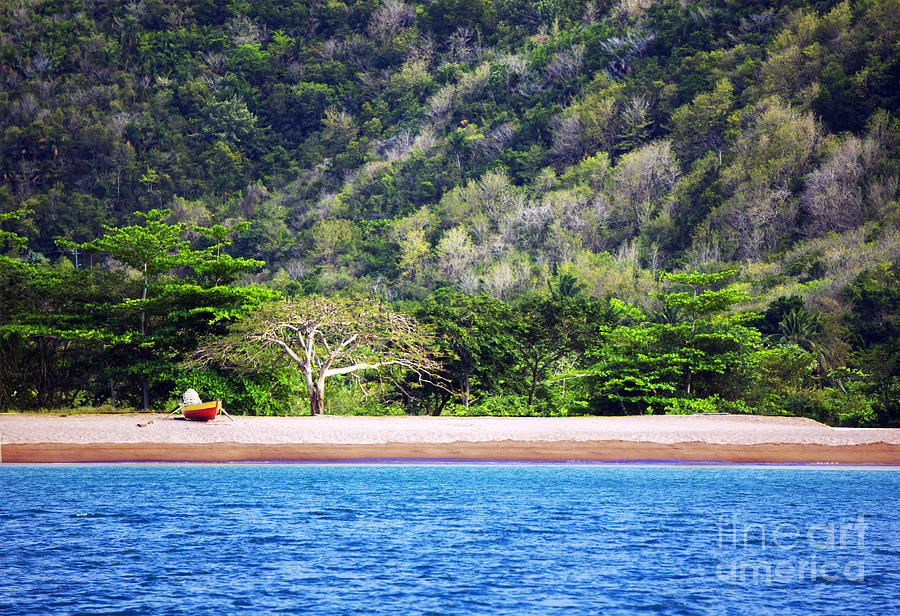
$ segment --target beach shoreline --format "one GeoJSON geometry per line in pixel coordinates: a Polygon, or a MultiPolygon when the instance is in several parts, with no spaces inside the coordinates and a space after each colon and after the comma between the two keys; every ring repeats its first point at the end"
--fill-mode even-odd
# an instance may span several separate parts
{"type": "Polygon", "coordinates": [[[384,460],[587,462],[819,463],[824,464],[900,465],[900,429],[834,429],[808,419],[752,416],[667,416],[540,418],[478,417],[367,417],[357,416],[220,418],[208,423],[166,419],[161,415],[76,415],[70,416],[0,415],[0,463],[174,462],[376,462],[384,460]]]}
{"type": "Polygon", "coordinates": [[[188,444],[164,444],[103,443],[93,444],[49,443],[3,445],[3,463],[193,462],[202,463],[254,462],[351,462],[408,461],[585,462],[684,462],[759,464],[797,464],[900,465],[900,445],[881,443],[848,446],[802,445],[777,443],[753,445],[727,445],[696,442],[668,444],[622,441],[582,441],[572,442],[497,441],[488,443],[463,442],[443,444],[390,443],[375,445],[322,444],[316,445],[283,445],[232,443],[188,444]]]}

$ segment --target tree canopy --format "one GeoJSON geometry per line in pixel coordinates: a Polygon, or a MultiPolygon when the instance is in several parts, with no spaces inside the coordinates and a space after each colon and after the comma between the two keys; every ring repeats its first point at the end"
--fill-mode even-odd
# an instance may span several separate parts
{"type": "MultiPolygon", "coordinates": [[[[3,407],[93,403],[164,405],[178,388],[202,384],[245,412],[275,412],[301,383],[299,372],[281,365],[258,371],[185,364],[203,337],[215,338],[267,299],[376,297],[386,313],[411,315],[435,333],[425,356],[438,361],[449,392],[398,367],[370,372],[393,380],[378,393],[386,407],[402,401],[407,412],[655,412],[715,407],[801,413],[835,423],[896,422],[896,366],[863,315],[890,314],[889,275],[900,259],[900,158],[898,0],[755,2],[631,2],[482,0],[307,2],[113,2],[0,0],[0,351],[3,407]]],[[[335,375],[329,395],[335,406],[353,407],[350,380],[335,375]]]]}
{"type": "Polygon", "coordinates": [[[439,364],[428,354],[429,333],[408,315],[391,311],[377,302],[317,296],[309,296],[296,301],[290,300],[265,304],[233,326],[229,335],[213,342],[200,351],[199,360],[204,363],[217,362],[254,368],[273,365],[284,355],[302,373],[312,416],[325,413],[326,381],[332,377],[396,366],[416,374],[419,380],[437,380],[439,364]]]}

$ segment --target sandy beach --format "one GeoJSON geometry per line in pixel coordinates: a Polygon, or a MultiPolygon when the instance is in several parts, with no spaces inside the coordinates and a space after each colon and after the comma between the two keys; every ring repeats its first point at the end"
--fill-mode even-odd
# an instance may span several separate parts
{"type": "Polygon", "coordinates": [[[824,463],[900,465],[900,429],[860,429],[832,428],[808,419],[746,416],[662,416],[553,418],[359,417],[337,416],[305,417],[220,417],[209,423],[164,419],[162,415],[103,415],[53,416],[0,414],[0,459],[1,463],[156,461],[224,462],[249,461],[320,461],[408,459],[578,461],[684,461],[760,463],[824,463]]]}

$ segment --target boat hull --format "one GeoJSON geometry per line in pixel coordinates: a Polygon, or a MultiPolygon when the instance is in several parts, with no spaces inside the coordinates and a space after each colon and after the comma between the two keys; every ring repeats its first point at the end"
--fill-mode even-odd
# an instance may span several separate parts
{"type": "Polygon", "coordinates": [[[195,421],[209,421],[215,418],[221,408],[221,401],[217,400],[215,401],[181,407],[182,414],[185,419],[195,421]]]}

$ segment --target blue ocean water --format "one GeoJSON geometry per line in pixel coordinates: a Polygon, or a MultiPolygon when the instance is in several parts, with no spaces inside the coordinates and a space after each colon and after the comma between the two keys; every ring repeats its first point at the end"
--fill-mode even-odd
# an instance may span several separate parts
{"type": "Polygon", "coordinates": [[[299,614],[310,615],[605,614],[900,614],[900,470],[602,465],[395,465],[160,465],[0,466],[0,615],[65,614],[299,614]]]}

